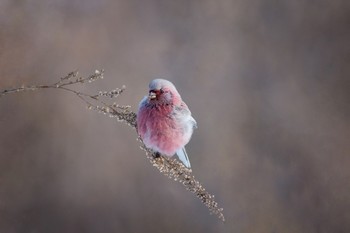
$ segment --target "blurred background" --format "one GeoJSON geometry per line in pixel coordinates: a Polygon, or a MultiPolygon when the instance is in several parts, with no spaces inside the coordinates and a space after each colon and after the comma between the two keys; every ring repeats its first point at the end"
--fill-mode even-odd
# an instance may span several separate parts
{"type": "Polygon", "coordinates": [[[147,91],[149,81],[156,77],[163,77],[173,82],[190,108],[199,126],[187,148],[196,178],[216,197],[226,216],[225,224],[210,214],[207,209],[198,199],[179,184],[165,177],[152,167],[139,147],[134,130],[116,120],[86,109],[85,104],[75,96],[58,90],[45,90],[7,95],[0,99],[0,232],[12,233],[111,232],[325,232],[350,232],[350,127],[349,123],[350,107],[350,2],[346,0],[325,1],[225,0],[180,1],[156,0],[143,1],[129,0],[60,0],[54,1],[0,0],[0,89],[29,85],[54,83],[71,71],[78,70],[85,77],[97,69],[105,69],[105,79],[81,87],[84,91],[93,93],[126,85],[127,91],[118,99],[118,103],[131,105],[134,111],[147,91]]]}

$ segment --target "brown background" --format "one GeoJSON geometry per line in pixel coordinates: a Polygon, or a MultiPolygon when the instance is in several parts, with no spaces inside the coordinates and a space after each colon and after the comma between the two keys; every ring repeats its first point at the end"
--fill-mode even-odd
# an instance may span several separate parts
{"type": "Polygon", "coordinates": [[[195,175],[216,198],[224,208],[227,221],[224,225],[215,216],[211,216],[201,202],[179,184],[169,180],[152,167],[139,147],[135,132],[125,125],[103,115],[86,109],[85,105],[76,97],[58,90],[47,90],[9,95],[0,99],[0,232],[50,233],[75,232],[305,232],[350,232],[350,142],[349,108],[350,42],[350,2],[346,0],[325,1],[225,0],[178,1],[158,0],[141,1],[131,0],[90,0],[30,1],[0,0],[0,89],[24,85],[52,83],[76,68],[85,76],[103,67],[106,71],[104,80],[83,87],[84,91],[106,90],[126,84],[127,90],[118,101],[122,104],[130,104],[135,111],[139,101],[147,92],[148,81],[156,77],[165,77],[175,84],[198,122],[199,126],[187,148],[195,175]]]}

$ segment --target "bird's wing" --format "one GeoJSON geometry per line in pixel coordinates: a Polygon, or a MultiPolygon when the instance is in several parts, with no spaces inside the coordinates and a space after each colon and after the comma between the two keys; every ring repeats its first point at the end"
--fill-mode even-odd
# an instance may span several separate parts
{"type": "Polygon", "coordinates": [[[191,122],[193,126],[193,128],[197,128],[197,124],[196,120],[192,117],[191,112],[186,104],[182,101],[181,105],[179,106],[175,106],[174,108],[174,112],[175,114],[179,114],[182,117],[188,118],[186,119],[191,122]]]}

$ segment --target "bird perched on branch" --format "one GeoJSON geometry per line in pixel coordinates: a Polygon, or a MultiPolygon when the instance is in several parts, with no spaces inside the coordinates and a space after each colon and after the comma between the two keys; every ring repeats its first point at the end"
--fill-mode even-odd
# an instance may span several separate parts
{"type": "Polygon", "coordinates": [[[166,156],[171,157],[176,153],[185,166],[189,168],[191,167],[190,162],[185,149],[185,145],[189,142],[193,132],[193,128],[197,127],[197,124],[186,104],[182,100],[180,95],[173,84],[169,81],[162,79],[155,79],[150,82],[149,87],[149,94],[142,99],[139,105],[137,117],[137,131],[147,148],[166,156]]]}

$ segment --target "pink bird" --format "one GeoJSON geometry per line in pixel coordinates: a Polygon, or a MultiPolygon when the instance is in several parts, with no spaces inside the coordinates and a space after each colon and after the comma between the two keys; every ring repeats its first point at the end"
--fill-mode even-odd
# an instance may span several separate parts
{"type": "Polygon", "coordinates": [[[149,87],[149,95],[144,97],[140,103],[137,116],[137,129],[139,134],[147,148],[171,158],[176,153],[185,166],[189,168],[191,167],[190,162],[185,149],[185,145],[189,142],[193,132],[193,128],[197,127],[195,119],[191,116],[191,112],[187,106],[182,100],[180,95],[173,84],[169,81],[162,79],[155,79],[150,82],[149,87]]]}

